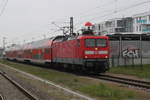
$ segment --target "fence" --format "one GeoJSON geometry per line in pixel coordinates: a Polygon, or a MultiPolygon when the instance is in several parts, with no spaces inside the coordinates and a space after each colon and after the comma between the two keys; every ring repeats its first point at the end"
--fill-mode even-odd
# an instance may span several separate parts
{"type": "Polygon", "coordinates": [[[144,64],[150,64],[150,39],[145,39],[142,35],[138,35],[138,38],[134,36],[118,36],[117,35],[118,39],[112,39],[112,36],[110,39],[110,52],[111,50],[110,57],[111,57],[110,60],[110,66],[130,65],[134,66],[135,65],[140,65],[142,66],[144,64]]]}

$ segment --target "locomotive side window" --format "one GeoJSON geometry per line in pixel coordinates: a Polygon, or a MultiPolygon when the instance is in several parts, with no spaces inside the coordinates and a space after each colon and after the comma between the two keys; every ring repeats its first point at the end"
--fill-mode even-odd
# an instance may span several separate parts
{"type": "Polygon", "coordinates": [[[46,48],[45,52],[47,53],[45,54],[49,54],[50,52],[50,48],[46,48]]]}
{"type": "Polygon", "coordinates": [[[86,47],[95,47],[95,39],[86,39],[85,42],[86,47]]]}
{"type": "Polygon", "coordinates": [[[80,41],[81,40],[77,39],[77,47],[80,47],[80,41]]]}
{"type": "Polygon", "coordinates": [[[106,47],[107,43],[106,44],[106,39],[96,39],[96,46],[99,47],[106,47]]]}

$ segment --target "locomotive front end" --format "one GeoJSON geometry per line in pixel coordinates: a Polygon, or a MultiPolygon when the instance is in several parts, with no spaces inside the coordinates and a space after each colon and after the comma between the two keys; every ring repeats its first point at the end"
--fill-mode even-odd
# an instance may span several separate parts
{"type": "Polygon", "coordinates": [[[88,71],[90,71],[100,73],[107,71],[109,68],[109,44],[108,37],[102,36],[88,36],[84,38],[83,41],[84,41],[83,46],[84,46],[83,49],[83,57],[84,65],[88,71]]]}

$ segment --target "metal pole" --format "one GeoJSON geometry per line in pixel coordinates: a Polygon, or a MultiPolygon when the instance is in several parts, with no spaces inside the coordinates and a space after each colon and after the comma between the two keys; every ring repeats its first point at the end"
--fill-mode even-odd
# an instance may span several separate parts
{"type": "Polygon", "coordinates": [[[140,36],[140,57],[141,67],[143,67],[142,54],[142,33],[140,36]]]}
{"type": "Polygon", "coordinates": [[[73,22],[73,17],[70,17],[70,35],[74,34],[73,33],[73,27],[74,29],[73,22]]]}
{"type": "Polygon", "coordinates": [[[5,49],[5,41],[6,37],[3,37],[3,49],[2,56],[4,59],[5,49]]]}
{"type": "Polygon", "coordinates": [[[119,39],[119,58],[118,62],[119,66],[120,66],[122,55],[122,36],[120,34],[119,39]]]}

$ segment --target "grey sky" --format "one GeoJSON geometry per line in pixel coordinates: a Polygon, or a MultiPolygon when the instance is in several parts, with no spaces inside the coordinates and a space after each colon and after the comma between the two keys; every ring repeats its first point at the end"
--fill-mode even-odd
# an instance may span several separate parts
{"type": "MultiPolygon", "coordinates": [[[[129,16],[133,15],[134,14],[149,11],[150,7],[149,5],[150,3],[144,4],[128,10],[109,15],[109,13],[114,12],[116,8],[118,11],[123,8],[138,3],[148,0],[117,0],[117,4],[115,2],[116,0],[9,0],[5,10],[2,16],[0,16],[0,46],[2,46],[2,37],[7,37],[7,40],[6,40],[8,44],[13,43],[23,43],[23,40],[27,40],[25,41],[28,42],[34,40],[42,39],[44,34],[48,37],[52,36],[53,35],[61,34],[61,32],[56,32],[54,33],[55,30],[50,30],[53,29],[58,29],[53,25],[50,23],[54,21],[57,22],[55,23],[61,26],[63,24],[59,22],[64,22],[69,21],[69,16],[74,16],[76,28],[81,27],[85,21],[90,21],[94,23],[97,23],[101,21],[113,18],[129,16]],[[100,17],[104,15],[108,15],[104,17],[100,17]]],[[[5,0],[0,0],[0,11],[4,5],[3,1],[7,1],[5,0]]]]}

